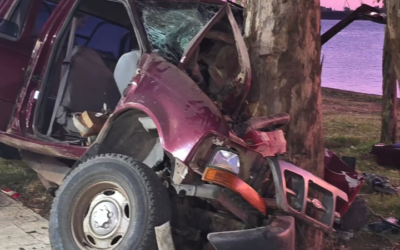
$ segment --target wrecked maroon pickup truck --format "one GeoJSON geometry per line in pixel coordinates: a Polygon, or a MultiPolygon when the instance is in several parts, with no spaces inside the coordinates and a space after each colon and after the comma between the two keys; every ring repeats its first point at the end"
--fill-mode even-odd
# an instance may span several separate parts
{"type": "MultiPolygon", "coordinates": [[[[351,203],[359,183],[350,188],[342,174],[347,169],[329,170],[325,181],[279,158],[286,151],[286,142],[281,128],[290,119],[287,114],[279,114],[244,121],[241,115],[251,83],[250,60],[243,37],[243,7],[217,0],[186,1],[98,0],[0,0],[0,69],[2,77],[0,84],[0,143],[18,149],[23,160],[37,172],[44,185],[50,190],[56,190],[50,220],[50,238],[53,249],[133,249],[137,250],[168,249],[294,249],[295,218],[327,232],[332,232],[334,223],[339,223],[351,203]],[[278,216],[277,211],[283,211],[285,216],[278,216]]],[[[353,20],[365,18],[380,22],[384,16],[364,4],[363,8],[322,36],[323,44],[353,20]]]]}

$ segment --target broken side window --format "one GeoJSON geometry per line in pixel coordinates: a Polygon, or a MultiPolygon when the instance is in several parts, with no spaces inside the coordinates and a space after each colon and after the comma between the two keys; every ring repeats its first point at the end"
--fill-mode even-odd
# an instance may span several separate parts
{"type": "Polygon", "coordinates": [[[187,46],[194,37],[199,33],[221,8],[220,5],[201,3],[196,1],[178,2],[165,2],[140,0],[137,3],[141,18],[145,28],[150,45],[153,51],[157,52],[166,59],[174,64],[178,64],[187,46]]]}

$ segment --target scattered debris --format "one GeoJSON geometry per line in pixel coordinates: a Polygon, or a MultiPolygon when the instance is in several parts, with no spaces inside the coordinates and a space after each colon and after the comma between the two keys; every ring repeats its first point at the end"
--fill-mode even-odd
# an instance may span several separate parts
{"type": "MultiPolygon", "coordinates": [[[[337,206],[337,212],[339,212],[341,216],[344,216],[352,203],[353,203],[363,184],[363,180],[362,176],[355,170],[355,166],[350,166],[338,156],[331,151],[326,149],[324,162],[325,168],[325,180],[329,183],[337,187],[347,194],[348,196],[349,203],[338,201],[337,206]]],[[[353,161],[355,165],[355,160],[353,160],[353,161]]]]}
{"type": "Polygon", "coordinates": [[[369,209],[368,209],[366,201],[362,198],[360,197],[356,197],[354,201],[349,208],[346,214],[342,217],[340,225],[340,228],[336,228],[339,230],[349,231],[362,229],[363,228],[368,224],[370,215],[369,209]]]}
{"type": "MultiPolygon", "coordinates": [[[[338,204],[340,214],[344,215],[336,227],[338,239],[347,241],[354,237],[354,230],[364,229],[375,234],[385,235],[384,237],[400,240],[400,219],[392,217],[385,218],[375,213],[368,207],[366,203],[358,194],[364,182],[372,192],[383,194],[391,195],[395,194],[399,196],[400,188],[392,185],[389,178],[371,173],[358,173],[355,169],[356,159],[351,157],[343,157],[341,158],[330,151],[326,149],[325,156],[325,177],[327,181],[341,189],[348,194],[351,206],[347,207],[339,203],[338,204]],[[368,224],[370,218],[369,214],[371,214],[381,221],[368,224]]],[[[396,151],[399,155],[398,159],[400,159],[400,144],[394,144],[391,148],[396,151]]],[[[383,146],[376,145],[375,147],[378,148],[383,146]]]]}
{"type": "MultiPolygon", "coordinates": [[[[347,220],[347,227],[341,225],[341,228],[336,228],[336,233],[334,237],[346,245],[348,244],[344,242],[348,242],[354,238],[357,238],[360,229],[365,232],[367,232],[380,237],[387,240],[393,244],[392,240],[396,241],[400,240],[400,219],[393,217],[385,218],[380,215],[376,214],[371,208],[366,207],[368,215],[372,215],[380,220],[368,224],[368,218],[365,220],[363,225],[358,222],[358,226],[354,227],[351,224],[351,220],[350,220],[343,218],[345,222],[347,220]]],[[[352,206],[348,212],[356,212],[359,206],[355,207],[352,206]]],[[[352,213],[352,217],[358,217],[356,213],[352,213]]],[[[357,197],[356,202],[359,198],[361,197],[357,197]]],[[[397,248],[391,248],[394,249],[399,249],[397,248]]],[[[363,217],[363,215],[360,216],[363,217]]]]}
{"type": "Polygon", "coordinates": [[[18,193],[9,189],[0,189],[0,193],[1,192],[12,198],[16,200],[22,197],[21,196],[19,193],[18,193]]]}
{"type": "MultiPolygon", "coordinates": [[[[368,185],[373,192],[384,194],[394,194],[399,195],[400,188],[392,186],[389,178],[375,174],[371,173],[363,173],[361,174],[355,171],[355,165],[356,159],[351,157],[344,157],[340,158],[332,152],[326,149],[325,156],[325,175],[329,182],[337,186],[349,195],[349,198],[358,193],[364,181],[368,185]]],[[[395,144],[397,148],[397,152],[400,153],[400,144],[395,144]]],[[[400,154],[399,157],[400,160],[400,154]]]]}
{"type": "Polygon", "coordinates": [[[367,173],[363,173],[363,176],[366,181],[367,185],[375,192],[377,192],[383,194],[394,194],[399,195],[398,192],[398,187],[393,187],[390,182],[389,178],[382,176],[377,175],[375,174],[367,173]]]}
{"type": "Polygon", "coordinates": [[[354,238],[354,232],[346,231],[339,231],[337,232],[338,234],[338,238],[341,240],[347,241],[353,238],[354,238]]]}
{"type": "Polygon", "coordinates": [[[400,240],[400,225],[399,220],[393,217],[390,217],[386,219],[379,222],[375,222],[368,225],[366,229],[374,233],[388,235],[396,236],[398,240],[399,238],[400,240]]]}
{"type": "MultiPolygon", "coordinates": [[[[397,234],[400,232],[399,229],[398,229],[392,225],[393,223],[390,224],[383,221],[379,222],[372,223],[368,225],[368,229],[376,233],[392,233],[397,234]]],[[[388,223],[390,221],[397,221],[394,223],[398,224],[398,220],[392,217],[387,219],[388,223]]]]}
{"type": "Polygon", "coordinates": [[[398,168],[400,168],[400,143],[396,143],[392,145],[386,145],[381,143],[379,144],[374,145],[370,153],[374,156],[377,163],[382,166],[388,166],[398,168]]]}
{"type": "Polygon", "coordinates": [[[73,118],[74,124],[81,134],[81,136],[86,138],[92,136],[97,136],[101,130],[107,120],[107,117],[102,115],[101,113],[95,114],[97,113],[89,112],[86,111],[82,113],[76,113],[73,118]]]}
{"type": "Polygon", "coordinates": [[[400,221],[398,219],[390,217],[391,218],[387,218],[387,219],[380,215],[375,213],[372,209],[369,208],[370,213],[374,216],[380,219],[383,223],[388,224],[393,227],[397,229],[398,230],[400,230],[400,221]]]}

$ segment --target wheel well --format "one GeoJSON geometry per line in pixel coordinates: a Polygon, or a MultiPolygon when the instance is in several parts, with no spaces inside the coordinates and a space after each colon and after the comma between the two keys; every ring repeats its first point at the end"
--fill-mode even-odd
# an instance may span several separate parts
{"type": "Polygon", "coordinates": [[[98,154],[113,153],[129,156],[153,168],[158,163],[164,159],[164,151],[161,145],[159,135],[153,121],[145,112],[135,109],[131,109],[122,113],[115,118],[109,126],[103,135],[100,135],[97,141],[99,144],[98,154]],[[145,118],[152,126],[147,126],[146,129],[142,119],[145,118]]]}

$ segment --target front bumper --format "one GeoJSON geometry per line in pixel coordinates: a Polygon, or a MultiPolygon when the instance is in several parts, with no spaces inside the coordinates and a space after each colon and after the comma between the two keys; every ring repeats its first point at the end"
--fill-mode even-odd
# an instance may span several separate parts
{"type": "Polygon", "coordinates": [[[245,249],[258,250],[283,250],[281,249],[290,250],[295,250],[295,221],[293,217],[285,216],[280,217],[276,217],[271,224],[265,227],[238,231],[224,232],[212,233],[208,235],[208,239],[216,250],[241,250],[245,249]]]}

